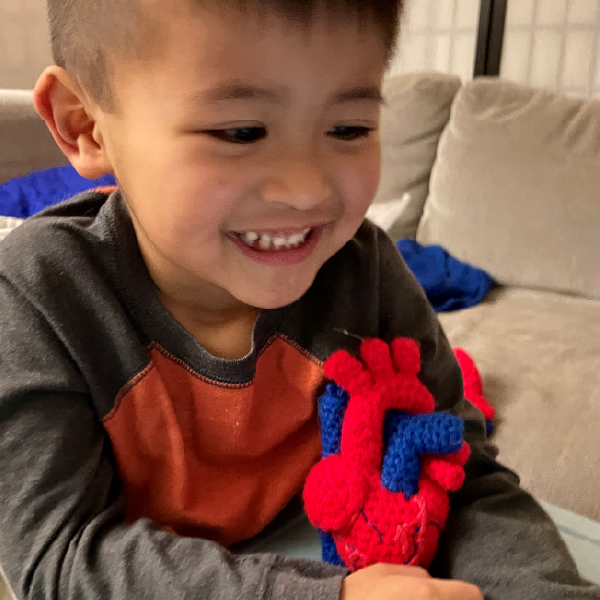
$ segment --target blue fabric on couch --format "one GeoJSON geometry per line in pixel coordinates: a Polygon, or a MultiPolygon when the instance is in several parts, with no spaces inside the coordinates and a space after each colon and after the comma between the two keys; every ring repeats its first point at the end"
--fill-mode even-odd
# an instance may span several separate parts
{"type": "Polygon", "coordinates": [[[493,279],[484,271],[462,262],[456,259],[440,246],[424,246],[413,240],[406,239],[398,242],[397,246],[407,264],[423,288],[434,309],[438,312],[464,309],[477,305],[483,300],[494,284],[493,279]]]}
{"type": "Polygon", "coordinates": [[[69,165],[35,172],[0,185],[0,215],[9,217],[26,218],[33,215],[47,207],[58,203],[81,192],[98,187],[115,185],[115,177],[108,175],[96,180],[89,180],[81,177],[73,167],[69,165]]]}

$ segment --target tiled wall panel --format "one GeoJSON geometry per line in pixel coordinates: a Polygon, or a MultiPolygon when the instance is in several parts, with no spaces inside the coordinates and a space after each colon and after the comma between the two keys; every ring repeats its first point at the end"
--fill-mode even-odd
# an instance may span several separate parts
{"type": "Polygon", "coordinates": [[[519,82],[575,96],[600,98],[600,0],[508,0],[507,22],[501,72],[503,77],[519,82]]]}
{"type": "Polygon", "coordinates": [[[402,27],[398,51],[391,68],[392,73],[433,70],[456,74],[465,80],[472,78],[473,73],[477,27],[479,14],[479,0],[407,0],[405,18],[402,27]]]}

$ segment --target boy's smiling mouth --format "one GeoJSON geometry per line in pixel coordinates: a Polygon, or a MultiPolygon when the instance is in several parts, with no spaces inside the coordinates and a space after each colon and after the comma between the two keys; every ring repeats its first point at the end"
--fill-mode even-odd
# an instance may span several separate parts
{"type": "Polygon", "coordinates": [[[247,231],[237,231],[229,233],[228,236],[242,252],[246,256],[260,263],[272,265],[290,265],[302,262],[311,254],[323,232],[324,226],[317,226],[303,229],[282,229],[247,231]]]}
{"type": "Polygon", "coordinates": [[[234,233],[243,243],[252,248],[264,251],[274,251],[295,249],[300,247],[311,233],[312,229],[309,228],[294,232],[288,230],[258,231],[236,232],[234,233]]]}

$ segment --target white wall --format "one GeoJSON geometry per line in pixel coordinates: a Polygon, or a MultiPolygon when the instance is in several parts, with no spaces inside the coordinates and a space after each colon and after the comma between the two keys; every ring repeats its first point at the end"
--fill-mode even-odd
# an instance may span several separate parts
{"type": "Polygon", "coordinates": [[[50,50],[49,33],[46,18],[46,9],[45,0],[0,0],[0,88],[32,88],[43,68],[52,62],[50,50]]]}
{"type": "Polygon", "coordinates": [[[509,0],[501,76],[522,83],[577,96],[600,98],[600,0],[509,0]]]}

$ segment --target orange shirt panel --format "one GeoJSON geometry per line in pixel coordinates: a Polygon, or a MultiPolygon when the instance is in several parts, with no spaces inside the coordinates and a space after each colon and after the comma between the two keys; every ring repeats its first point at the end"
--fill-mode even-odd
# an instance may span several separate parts
{"type": "Polygon", "coordinates": [[[145,371],[125,389],[120,402],[104,423],[112,444],[129,503],[128,522],[144,516],[151,518],[164,528],[179,534],[215,540],[226,546],[252,537],[261,531],[300,490],[310,469],[320,457],[321,448],[316,399],[323,377],[322,367],[281,338],[276,338],[259,357],[254,381],[248,386],[226,386],[203,378],[155,345],[149,348],[151,362],[145,371]]]}

